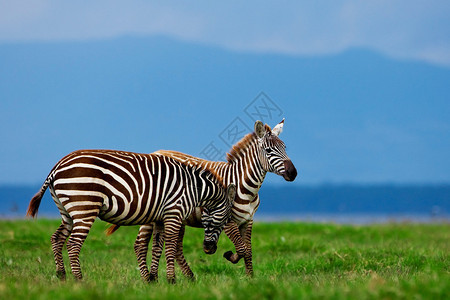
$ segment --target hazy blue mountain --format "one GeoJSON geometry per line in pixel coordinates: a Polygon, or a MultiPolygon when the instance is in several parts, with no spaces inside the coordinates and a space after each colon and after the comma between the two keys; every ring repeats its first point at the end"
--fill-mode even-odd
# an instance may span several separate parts
{"type": "Polygon", "coordinates": [[[260,212],[267,214],[286,213],[303,213],[370,214],[423,214],[427,215],[436,214],[450,214],[450,185],[394,185],[384,184],[382,185],[325,185],[305,187],[276,187],[272,186],[264,187],[260,192],[262,200],[260,212]]]}
{"type": "MultiPolygon", "coordinates": [[[[307,187],[303,186],[290,186],[286,187],[270,185],[264,185],[260,191],[261,202],[256,217],[267,216],[283,216],[308,215],[312,216],[329,215],[345,216],[352,215],[372,216],[376,218],[380,215],[393,216],[403,215],[410,216],[436,217],[449,220],[450,214],[450,185],[324,185],[307,187]]],[[[0,217],[24,217],[31,197],[39,190],[40,186],[0,186],[0,217]]],[[[41,203],[39,217],[58,217],[59,213],[48,191],[47,191],[41,203]]]]}
{"type": "MultiPolygon", "coordinates": [[[[0,182],[36,184],[42,182],[54,164],[64,155],[73,150],[83,148],[112,148],[142,152],[152,152],[159,149],[173,149],[197,155],[212,141],[223,153],[230,148],[218,136],[237,116],[251,129],[257,116],[249,117],[244,110],[262,90],[283,112],[270,115],[261,107],[261,112],[273,127],[284,116],[286,120],[285,130],[281,136],[286,143],[288,153],[299,170],[299,176],[295,183],[346,182],[450,182],[450,98],[450,70],[432,65],[410,61],[397,61],[363,49],[355,49],[331,56],[305,57],[234,52],[157,37],[151,38],[124,37],[112,41],[0,44],[0,168],[0,182]]],[[[280,176],[268,175],[268,182],[287,185],[280,176]]]]}

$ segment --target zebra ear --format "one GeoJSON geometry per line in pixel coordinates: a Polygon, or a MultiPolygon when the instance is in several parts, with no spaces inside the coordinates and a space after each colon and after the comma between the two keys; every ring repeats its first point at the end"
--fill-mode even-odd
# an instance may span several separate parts
{"type": "Polygon", "coordinates": [[[263,138],[266,132],[264,125],[261,121],[260,122],[259,120],[255,122],[254,128],[255,134],[256,134],[258,138],[263,138]]]}
{"type": "Polygon", "coordinates": [[[285,119],[283,117],[283,120],[275,126],[272,130],[272,134],[276,135],[274,136],[279,136],[279,135],[282,131],[283,130],[284,122],[285,119]]]}
{"type": "Polygon", "coordinates": [[[232,183],[228,185],[227,192],[227,197],[230,203],[233,203],[235,199],[236,195],[236,185],[232,183]]]}

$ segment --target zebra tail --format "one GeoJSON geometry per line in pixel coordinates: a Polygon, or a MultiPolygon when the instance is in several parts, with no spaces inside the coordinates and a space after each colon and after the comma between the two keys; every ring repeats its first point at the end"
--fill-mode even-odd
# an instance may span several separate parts
{"type": "Polygon", "coordinates": [[[108,236],[112,235],[115,231],[119,229],[120,225],[112,224],[110,224],[112,225],[105,230],[105,234],[108,236]]]}
{"type": "Polygon", "coordinates": [[[39,192],[36,193],[31,200],[28,207],[26,216],[36,217],[43,196],[50,182],[50,176],[49,176],[44,183],[39,192]]]}

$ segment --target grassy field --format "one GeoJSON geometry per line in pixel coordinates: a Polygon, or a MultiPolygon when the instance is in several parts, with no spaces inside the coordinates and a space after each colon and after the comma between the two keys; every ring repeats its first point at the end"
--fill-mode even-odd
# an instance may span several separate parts
{"type": "MultiPolygon", "coordinates": [[[[55,277],[55,268],[49,238],[59,224],[58,220],[35,220],[0,221],[0,299],[159,299],[163,298],[188,299],[351,299],[450,299],[450,224],[390,224],[363,226],[353,226],[330,224],[281,223],[255,223],[253,236],[254,278],[246,278],[242,260],[238,265],[233,265],[222,258],[223,252],[233,249],[231,242],[222,234],[216,255],[208,256],[202,252],[202,229],[187,228],[184,246],[186,257],[197,278],[195,283],[184,278],[177,266],[177,284],[172,286],[167,283],[165,277],[165,260],[161,261],[159,282],[152,284],[142,283],[132,247],[138,227],[123,227],[112,236],[106,237],[103,232],[107,224],[97,220],[82,249],[80,258],[84,277],[83,282],[76,282],[69,272],[67,281],[61,282],[55,277]]],[[[69,270],[67,253],[65,249],[66,270],[69,270]]]]}

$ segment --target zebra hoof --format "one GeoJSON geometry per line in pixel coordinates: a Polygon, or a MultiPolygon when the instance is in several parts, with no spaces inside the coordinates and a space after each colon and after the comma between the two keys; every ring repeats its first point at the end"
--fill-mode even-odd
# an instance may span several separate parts
{"type": "Polygon", "coordinates": [[[147,279],[147,282],[152,283],[157,282],[158,280],[158,276],[153,274],[150,274],[147,279]]]}
{"type": "Polygon", "coordinates": [[[223,256],[229,261],[234,264],[237,264],[241,258],[242,257],[237,254],[235,254],[231,251],[226,251],[228,252],[225,252],[223,256]]]}
{"type": "Polygon", "coordinates": [[[230,261],[231,261],[231,257],[233,254],[233,252],[232,251],[228,251],[224,253],[223,256],[224,258],[230,261]]]}
{"type": "Polygon", "coordinates": [[[176,284],[176,279],[174,278],[167,278],[169,284],[176,284]]]}
{"type": "Polygon", "coordinates": [[[57,278],[58,278],[62,281],[64,281],[66,279],[66,275],[65,271],[58,270],[56,273],[57,278]]]}
{"type": "Polygon", "coordinates": [[[195,282],[196,280],[195,276],[192,274],[191,276],[187,276],[187,278],[188,278],[190,282],[195,282]]]}

